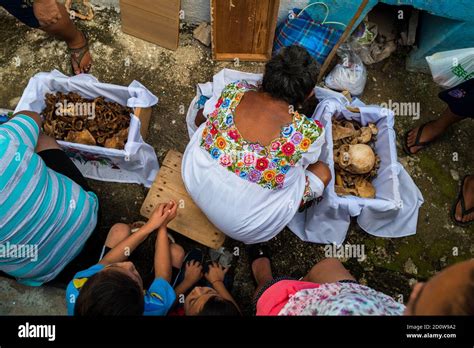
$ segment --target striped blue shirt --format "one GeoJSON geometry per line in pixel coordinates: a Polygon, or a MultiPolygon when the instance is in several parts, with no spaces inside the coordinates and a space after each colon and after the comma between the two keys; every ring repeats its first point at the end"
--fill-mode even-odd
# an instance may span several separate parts
{"type": "Polygon", "coordinates": [[[39,134],[39,127],[33,119],[24,115],[18,115],[8,122],[0,126],[0,270],[9,274],[25,285],[38,286],[55,278],[67,264],[77,256],[92,233],[97,223],[98,199],[94,193],[85,191],[77,184],[70,179],[48,168],[40,157],[35,152],[39,134]]]}

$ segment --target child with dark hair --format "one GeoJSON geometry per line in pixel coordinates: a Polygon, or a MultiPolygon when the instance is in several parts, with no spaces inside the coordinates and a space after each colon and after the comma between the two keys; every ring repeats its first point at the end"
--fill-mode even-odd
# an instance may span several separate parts
{"type": "MultiPolygon", "coordinates": [[[[240,311],[232,296],[227,289],[224,282],[226,274],[230,268],[225,268],[215,262],[209,265],[208,270],[204,275],[207,282],[206,286],[196,286],[189,294],[186,298],[184,306],[186,316],[241,316],[240,311]]],[[[196,268],[202,278],[202,266],[197,262],[190,266],[192,272],[196,273],[196,268]]],[[[178,295],[181,291],[177,288],[178,295]]],[[[186,272],[189,272],[187,266],[186,272]]]]}
{"type": "Polygon", "coordinates": [[[170,244],[166,225],[177,216],[177,204],[172,201],[166,204],[161,204],[155,209],[147,223],[142,226],[132,233],[131,227],[123,224],[117,224],[113,226],[107,238],[104,249],[105,255],[97,264],[86,270],[78,273],[67,287],[67,296],[68,314],[80,316],[111,316],[126,315],[130,316],[149,315],[165,315],[173,304],[176,298],[175,292],[170,284],[172,275],[172,266],[179,268],[184,257],[183,248],[176,244],[170,244]],[[156,229],[158,229],[156,241],[154,265],[155,273],[155,279],[144,295],[143,282],[132,262],[127,261],[131,253],[156,229]]]}
{"type": "Polygon", "coordinates": [[[210,263],[205,266],[206,270],[203,270],[203,253],[198,249],[193,249],[185,258],[182,268],[175,281],[175,291],[178,297],[182,300],[186,294],[184,304],[180,301],[170,315],[205,316],[240,316],[241,312],[228,289],[230,281],[229,268],[225,268],[216,262],[210,263]]]}

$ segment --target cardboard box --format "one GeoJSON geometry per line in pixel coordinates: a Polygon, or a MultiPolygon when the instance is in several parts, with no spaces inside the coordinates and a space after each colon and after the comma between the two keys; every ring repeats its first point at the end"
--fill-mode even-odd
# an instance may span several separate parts
{"type": "Polygon", "coordinates": [[[179,37],[179,24],[180,0],[120,0],[121,15],[122,21],[122,28],[123,32],[166,48],[173,50],[178,49],[179,37]]]}

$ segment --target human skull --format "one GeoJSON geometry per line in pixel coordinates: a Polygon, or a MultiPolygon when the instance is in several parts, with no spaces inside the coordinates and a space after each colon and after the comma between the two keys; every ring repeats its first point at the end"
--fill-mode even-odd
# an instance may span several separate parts
{"type": "Polygon", "coordinates": [[[335,158],[335,162],[343,169],[351,173],[356,174],[365,174],[370,172],[374,166],[376,162],[376,158],[374,152],[370,146],[363,144],[358,144],[354,145],[343,145],[336,151],[335,158]]]}

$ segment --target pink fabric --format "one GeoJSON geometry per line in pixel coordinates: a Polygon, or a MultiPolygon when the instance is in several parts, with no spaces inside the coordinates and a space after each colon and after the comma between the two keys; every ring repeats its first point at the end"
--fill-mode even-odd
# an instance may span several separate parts
{"type": "Polygon", "coordinates": [[[301,290],[318,288],[320,284],[309,282],[293,280],[283,280],[274,284],[263,293],[258,300],[257,305],[257,316],[277,316],[293,295],[301,290]]]}

